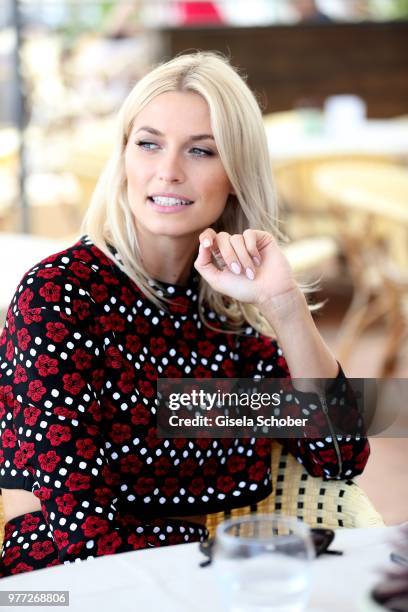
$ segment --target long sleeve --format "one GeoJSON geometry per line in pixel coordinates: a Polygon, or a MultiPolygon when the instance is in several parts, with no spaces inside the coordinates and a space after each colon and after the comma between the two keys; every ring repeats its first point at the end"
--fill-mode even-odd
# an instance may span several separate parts
{"type": "MultiPolygon", "coordinates": [[[[321,477],[326,480],[331,479],[350,479],[362,473],[370,453],[369,442],[363,434],[363,425],[354,392],[339,364],[339,371],[336,379],[332,380],[320,394],[299,392],[291,385],[292,393],[284,394],[281,410],[289,409],[290,414],[308,418],[308,425],[302,438],[282,438],[278,440],[305,468],[313,476],[321,477]],[[324,437],[318,437],[318,431],[325,431],[324,437]],[[345,432],[344,435],[337,433],[339,429],[345,432]]],[[[276,342],[257,334],[257,337],[243,338],[244,352],[248,358],[244,376],[249,376],[252,372],[255,378],[287,378],[291,375],[281,349],[276,342]]]]}

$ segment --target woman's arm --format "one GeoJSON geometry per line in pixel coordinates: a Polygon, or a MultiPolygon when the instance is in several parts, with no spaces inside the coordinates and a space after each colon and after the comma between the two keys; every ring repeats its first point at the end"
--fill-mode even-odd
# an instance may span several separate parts
{"type": "MultiPolygon", "coordinates": [[[[338,363],[325,343],[315,325],[303,294],[299,289],[288,261],[272,236],[264,231],[246,230],[242,235],[216,234],[211,228],[200,234],[200,248],[195,267],[215,290],[239,301],[254,304],[272,327],[276,334],[291,377],[294,381],[294,398],[304,415],[308,415],[314,434],[312,438],[305,429],[304,438],[282,441],[311,474],[328,478],[350,478],[362,472],[369,455],[369,445],[363,434],[363,426],[356,399],[338,363]],[[346,423],[345,435],[337,435],[331,417],[336,416],[336,425],[346,423]],[[213,264],[212,255],[223,258],[225,265],[221,270],[213,264]],[[325,431],[322,438],[316,438],[316,432],[325,431]],[[356,435],[352,436],[346,435],[349,431],[356,435]]],[[[263,359],[256,371],[262,371],[263,359]]],[[[264,377],[272,375],[265,370],[264,377]]]]}
{"type": "Polygon", "coordinates": [[[267,299],[260,305],[259,310],[276,332],[278,341],[287,362],[292,378],[334,378],[338,375],[339,367],[336,360],[320,334],[313,320],[305,298],[299,288],[295,287],[284,293],[267,299]]]}

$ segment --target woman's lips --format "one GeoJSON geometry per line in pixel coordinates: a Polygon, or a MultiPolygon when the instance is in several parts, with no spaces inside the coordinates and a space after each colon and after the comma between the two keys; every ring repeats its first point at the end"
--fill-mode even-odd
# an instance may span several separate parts
{"type": "Polygon", "coordinates": [[[157,203],[150,197],[148,197],[147,200],[149,204],[155,211],[167,214],[176,213],[180,212],[189,208],[193,205],[191,204],[183,204],[165,205],[161,205],[157,203]]]}

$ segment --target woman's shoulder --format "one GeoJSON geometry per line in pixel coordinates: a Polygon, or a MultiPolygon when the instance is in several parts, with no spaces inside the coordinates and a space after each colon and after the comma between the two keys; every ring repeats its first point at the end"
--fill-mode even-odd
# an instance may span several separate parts
{"type": "Polygon", "coordinates": [[[41,278],[45,277],[44,270],[49,269],[56,269],[67,270],[79,278],[87,278],[91,271],[97,272],[102,269],[108,267],[113,262],[86,236],[82,236],[73,244],[55,253],[49,255],[31,267],[25,275],[37,276],[41,278]]]}
{"type": "Polygon", "coordinates": [[[112,273],[112,266],[108,257],[84,235],[72,245],[58,252],[51,254],[34,265],[26,272],[18,284],[10,306],[14,310],[22,311],[38,308],[49,308],[57,310],[63,307],[69,311],[75,298],[85,301],[93,301],[92,294],[93,288],[104,282],[104,277],[112,273]]]}

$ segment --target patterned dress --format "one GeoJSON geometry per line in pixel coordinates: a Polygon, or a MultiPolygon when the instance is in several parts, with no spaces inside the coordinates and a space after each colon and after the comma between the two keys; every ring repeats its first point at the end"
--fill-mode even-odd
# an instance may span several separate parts
{"type": "MultiPolygon", "coordinates": [[[[73,246],[47,258],[27,272],[20,283],[9,308],[6,324],[0,339],[0,488],[31,490],[41,503],[41,511],[21,515],[6,524],[0,571],[3,576],[93,557],[150,547],[201,540],[207,536],[206,528],[187,520],[167,518],[204,514],[255,504],[271,492],[270,439],[160,439],[156,434],[156,379],[183,377],[288,377],[289,371],[278,344],[248,327],[242,335],[224,333],[224,319],[205,307],[205,315],[219,332],[210,329],[200,321],[198,302],[198,278],[192,274],[187,286],[160,285],[170,301],[167,312],[155,306],[111,259],[84,237],[73,246]]],[[[312,475],[328,478],[350,478],[362,472],[370,451],[366,438],[339,438],[336,449],[332,439],[282,441],[312,475]]]]}

